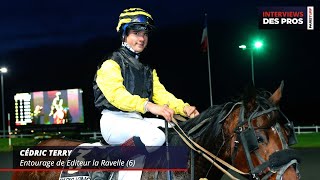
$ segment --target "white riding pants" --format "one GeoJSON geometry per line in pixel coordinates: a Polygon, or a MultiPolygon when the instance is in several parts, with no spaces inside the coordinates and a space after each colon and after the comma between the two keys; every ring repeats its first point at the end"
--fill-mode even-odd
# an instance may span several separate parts
{"type": "MultiPolygon", "coordinates": [[[[165,134],[158,128],[159,126],[164,127],[165,125],[165,120],[156,118],[143,118],[139,113],[133,112],[112,111],[108,110],[102,110],[102,116],[100,120],[100,125],[101,133],[105,141],[109,144],[115,146],[120,145],[126,141],[134,136],[138,136],[146,147],[148,152],[150,153],[158,149],[158,148],[154,146],[162,146],[165,141],[165,134]]],[[[118,180],[126,180],[128,179],[133,180],[141,178],[142,171],[119,171],[118,180]]]]}

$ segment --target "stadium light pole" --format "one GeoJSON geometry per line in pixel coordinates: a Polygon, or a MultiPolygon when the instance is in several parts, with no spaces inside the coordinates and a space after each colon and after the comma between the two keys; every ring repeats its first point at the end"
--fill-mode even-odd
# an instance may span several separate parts
{"type": "Polygon", "coordinates": [[[4,83],[3,74],[7,72],[8,71],[6,67],[2,67],[0,68],[1,80],[1,91],[2,107],[2,113],[3,129],[3,139],[5,136],[5,109],[4,105],[5,107],[4,100],[4,83]]]}
{"type": "Polygon", "coordinates": [[[253,51],[256,49],[260,49],[262,46],[263,45],[261,41],[256,41],[254,44],[254,46],[247,48],[246,45],[240,45],[239,48],[243,50],[247,50],[246,49],[250,50],[251,62],[251,74],[253,86],[255,86],[254,73],[254,60],[253,51]]]}

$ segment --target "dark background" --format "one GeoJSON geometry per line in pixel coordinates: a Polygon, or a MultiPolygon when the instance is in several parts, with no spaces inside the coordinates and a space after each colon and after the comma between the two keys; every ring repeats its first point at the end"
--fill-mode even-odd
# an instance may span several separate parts
{"type": "Polygon", "coordinates": [[[255,82],[257,88],[262,88],[272,92],[280,85],[282,79],[285,83],[281,107],[284,113],[297,125],[309,125],[318,124],[317,112],[320,98],[318,85],[319,81],[319,48],[320,32],[318,24],[318,7],[319,1],[253,1],[222,1],[212,2],[204,0],[187,2],[183,1],[120,1],[74,1],[6,0],[1,2],[0,11],[0,66],[6,66],[9,72],[4,75],[5,99],[5,108],[14,118],[14,94],[20,92],[55,90],[71,88],[83,88],[84,111],[86,127],[91,130],[99,130],[99,123],[100,115],[93,105],[92,81],[98,64],[104,56],[120,46],[120,39],[115,29],[118,22],[118,17],[122,10],[129,7],[141,7],[148,11],[154,18],[157,29],[150,38],[148,47],[142,56],[142,61],[157,69],[160,80],[168,90],[178,97],[196,106],[201,112],[210,106],[207,54],[200,51],[200,44],[204,22],[204,13],[208,12],[208,24],[212,81],[213,99],[213,104],[221,104],[241,94],[242,90],[251,82],[250,52],[241,50],[237,47],[242,44],[249,44],[256,37],[262,39],[264,43],[263,49],[258,52],[254,52],[254,60],[255,82]],[[304,6],[311,5],[315,6],[315,19],[316,27],[314,31],[288,29],[263,30],[258,28],[257,7],[266,5],[279,6],[291,6],[295,5],[304,6]]]}

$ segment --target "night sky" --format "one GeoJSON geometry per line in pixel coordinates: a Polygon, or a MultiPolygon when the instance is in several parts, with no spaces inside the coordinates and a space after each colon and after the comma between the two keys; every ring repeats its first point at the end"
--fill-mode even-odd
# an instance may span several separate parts
{"type": "MultiPolygon", "coordinates": [[[[140,7],[148,11],[154,18],[157,28],[150,38],[148,47],[141,57],[142,61],[157,69],[160,80],[171,93],[197,107],[201,112],[210,106],[208,74],[207,54],[200,51],[200,44],[204,21],[204,13],[208,12],[208,22],[213,98],[213,104],[221,104],[241,94],[242,90],[251,82],[250,52],[241,50],[237,47],[242,44],[249,44],[255,36],[264,41],[264,48],[254,54],[255,83],[257,88],[262,88],[272,92],[280,85],[282,79],[285,83],[282,102],[280,106],[286,115],[297,124],[319,124],[317,115],[320,99],[319,90],[319,50],[320,30],[309,31],[303,30],[266,30],[258,28],[257,7],[270,4],[250,2],[233,1],[212,3],[208,0],[202,0],[189,2],[164,0],[160,1],[139,1],[135,2],[127,1],[44,1],[4,0],[0,5],[0,66],[6,66],[9,72],[4,75],[5,99],[5,105],[6,111],[14,115],[14,93],[23,92],[57,90],[75,88],[83,88],[84,114],[86,123],[90,129],[98,130],[100,115],[93,105],[92,81],[98,64],[104,56],[116,49],[120,46],[120,39],[115,29],[119,15],[125,7],[140,7]]],[[[315,5],[315,13],[320,12],[315,3],[294,4],[289,1],[273,1],[273,5],[303,5],[315,5]]],[[[320,21],[316,16],[315,21],[320,21]]]]}

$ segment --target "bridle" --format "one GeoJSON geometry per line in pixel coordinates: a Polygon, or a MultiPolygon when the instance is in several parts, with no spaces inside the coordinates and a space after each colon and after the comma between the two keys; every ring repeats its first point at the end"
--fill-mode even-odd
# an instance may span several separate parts
{"type": "Polygon", "coordinates": [[[277,173],[276,179],[281,180],[284,173],[291,165],[294,165],[299,178],[300,178],[300,174],[298,169],[298,165],[300,161],[294,150],[290,149],[289,150],[289,146],[297,142],[294,132],[293,125],[277,106],[271,106],[267,109],[259,105],[256,108],[246,119],[245,116],[245,109],[244,105],[241,105],[240,110],[239,120],[237,125],[234,131],[236,134],[236,138],[235,145],[233,150],[232,159],[233,163],[237,152],[239,143],[242,143],[243,148],[248,165],[250,169],[249,175],[251,179],[260,179],[259,176],[264,175],[261,179],[267,179],[273,174],[277,173]],[[280,124],[277,122],[270,128],[274,128],[281,142],[282,148],[281,150],[277,151],[270,155],[268,160],[264,160],[258,152],[259,146],[256,134],[255,133],[255,129],[252,123],[253,120],[263,115],[268,115],[274,111],[278,111],[284,117],[287,122],[285,125],[286,129],[289,131],[288,144],[282,131],[280,124]],[[262,164],[255,167],[251,158],[251,154],[253,151],[258,159],[262,164]]]}
{"type": "Polygon", "coordinates": [[[299,157],[295,154],[294,150],[289,149],[289,146],[297,143],[297,140],[294,131],[293,123],[286,117],[278,107],[270,105],[268,109],[259,105],[249,116],[248,118],[245,118],[245,108],[242,102],[236,102],[226,115],[218,121],[221,123],[225,121],[238,104],[240,106],[240,114],[238,123],[234,131],[237,138],[233,151],[232,158],[233,163],[238,147],[238,145],[241,141],[245,153],[246,159],[250,169],[248,173],[240,170],[229,164],[204,148],[192,140],[193,139],[188,136],[204,125],[209,119],[205,119],[193,128],[186,134],[180,127],[176,120],[173,118],[173,128],[186,144],[193,150],[201,155],[232,179],[237,179],[215,162],[217,161],[237,173],[245,176],[249,176],[250,179],[259,179],[260,175],[264,174],[263,179],[267,179],[273,174],[277,173],[276,179],[281,180],[284,173],[291,165],[295,165],[295,169],[300,179],[300,174],[298,168],[300,161],[299,157]],[[284,117],[287,122],[284,126],[289,131],[288,144],[286,141],[281,128],[280,124],[277,122],[271,127],[276,129],[276,132],[280,139],[283,149],[270,155],[268,160],[264,160],[257,151],[259,146],[252,122],[255,119],[263,115],[267,115],[274,111],[278,111],[284,117]],[[257,157],[262,162],[263,163],[255,167],[250,155],[253,151],[257,157]],[[180,132],[176,129],[180,129],[180,132]]]}

